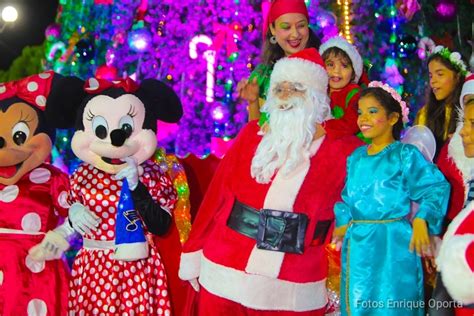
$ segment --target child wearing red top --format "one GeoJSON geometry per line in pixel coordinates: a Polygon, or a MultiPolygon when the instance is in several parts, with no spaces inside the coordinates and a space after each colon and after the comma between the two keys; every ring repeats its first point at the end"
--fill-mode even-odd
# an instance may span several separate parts
{"type": "Polygon", "coordinates": [[[363,69],[363,63],[360,55],[355,47],[342,37],[333,37],[321,45],[320,49],[320,53],[324,60],[329,77],[329,94],[331,102],[330,105],[334,119],[326,122],[325,126],[326,134],[332,138],[339,138],[348,135],[354,135],[358,133],[359,129],[357,125],[357,104],[359,97],[360,87],[357,83],[362,75],[363,69]]]}

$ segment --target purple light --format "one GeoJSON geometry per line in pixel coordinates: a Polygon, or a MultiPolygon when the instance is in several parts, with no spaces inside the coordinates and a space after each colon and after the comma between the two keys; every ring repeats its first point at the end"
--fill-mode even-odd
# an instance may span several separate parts
{"type": "Polygon", "coordinates": [[[319,23],[322,28],[324,28],[328,26],[329,24],[328,20],[324,18],[321,18],[320,21],[320,23],[319,23]]]}
{"type": "Polygon", "coordinates": [[[140,28],[129,33],[128,39],[128,43],[131,49],[136,52],[145,52],[148,48],[151,41],[151,35],[147,28],[140,28]]]}
{"type": "Polygon", "coordinates": [[[230,115],[229,110],[225,105],[216,105],[212,110],[212,117],[216,123],[224,123],[228,120],[230,115]]]}
{"type": "Polygon", "coordinates": [[[448,18],[450,18],[454,16],[456,12],[456,4],[450,1],[441,1],[436,5],[436,9],[437,13],[443,17],[448,18]]]}

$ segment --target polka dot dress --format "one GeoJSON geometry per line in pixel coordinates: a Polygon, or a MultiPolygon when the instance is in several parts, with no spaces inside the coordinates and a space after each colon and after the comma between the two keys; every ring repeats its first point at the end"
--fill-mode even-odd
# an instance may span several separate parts
{"type": "MultiPolygon", "coordinates": [[[[78,315],[170,315],[170,302],[167,287],[165,271],[159,254],[154,247],[150,247],[149,258],[135,261],[121,261],[113,259],[113,249],[97,249],[85,248],[81,249],[76,258],[73,266],[69,305],[69,310],[74,312],[78,315]]],[[[122,182],[114,179],[111,175],[97,169],[90,165],[81,165],[74,174],[71,181],[71,193],[72,199],[85,205],[93,212],[101,218],[99,229],[84,238],[99,241],[115,241],[115,223],[117,204],[119,199],[122,182]]],[[[144,165],[144,175],[139,179],[147,187],[153,199],[165,208],[172,210],[176,201],[177,196],[172,184],[166,174],[162,173],[157,165],[147,161],[144,165]]]]}
{"type": "Polygon", "coordinates": [[[68,282],[69,278],[66,264],[61,260],[55,260],[44,262],[37,262],[31,259],[27,252],[30,248],[41,242],[46,232],[57,227],[59,216],[66,216],[68,207],[67,200],[67,193],[69,189],[69,181],[67,176],[53,166],[43,164],[22,177],[15,185],[0,185],[0,228],[12,229],[25,232],[20,234],[4,233],[0,232],[0,315],[27,315],[31,316],[58,315],[65,315],[67,307],[68,282]]]}

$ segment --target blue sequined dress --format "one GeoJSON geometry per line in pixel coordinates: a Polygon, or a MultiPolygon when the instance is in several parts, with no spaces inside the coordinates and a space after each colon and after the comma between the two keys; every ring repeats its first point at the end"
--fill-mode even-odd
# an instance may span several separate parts
{"type": "Polygon", "coordinates": [[[419,203],[419,209],[414,216],[427,221],[430,234],[440,234],[449,196],[449,184],[436,166],[425,159],[416,147],[396,141],[375,155],[368,155],[366,146],[358,148],[348,159],[346,184],[342,194],[342,201],[335,205],[336,227],[349,224],[343,243],[342,252],[341,295],[341,315],[379,315],[388,316],[423,315],[424,306],[423,289],[423,275],[420,257],[409,251],[409,245],[412,234],[412,228],[409,220],[410,212],[410,200],[419,203]]]}

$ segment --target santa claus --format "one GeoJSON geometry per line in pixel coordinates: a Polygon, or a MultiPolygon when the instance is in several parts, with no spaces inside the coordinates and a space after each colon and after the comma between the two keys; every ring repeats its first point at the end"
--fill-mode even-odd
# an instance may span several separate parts
{"type": "Polygon", "coordinates": [[[445,152],[440,154],[440,168],[452,184],[452,191],[450,209],[448,214],[454,217],[445,234],[437,259],[438,270],[441,272],[442,280],[452,298],[464,306],[455,309],[456,315],[474,315],[474,309],[474,74],[466,79],[461,95],[461,102],[464,106],[464,121],[447,146],[445,152]]]}
{"type": "Polygon", "coordinates": [[[271,75],[268,99],[261,110],[270,114],[268,129],[261,131],[255,120],[246,125],[236,139],[234,144],[220,164],[207,192],[193,226],[188,242],[184,245],[179,274],[181,279],[190,281],[196,289],[200,288],[198,310],[199,315],[312,315],[323,315],[327,301],[326,287],[327,263],[325,248],[330,238],[334,219],[333,206],[339,199],[344,184],[346,159],[361,142],[354,136],[333,140],[324,136],[323,125],[330,116],[329,100],[326,93],[328,80],[323,61],[317,51],[311,47],[277,62],[271,75]]]}

